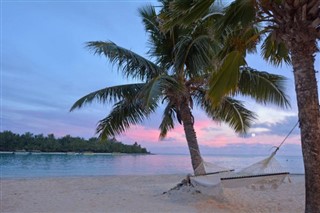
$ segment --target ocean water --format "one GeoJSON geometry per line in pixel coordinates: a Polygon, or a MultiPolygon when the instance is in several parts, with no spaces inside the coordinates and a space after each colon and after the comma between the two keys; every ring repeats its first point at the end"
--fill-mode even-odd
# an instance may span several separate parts
{"type": "MultiPolygon", "coordinates": [[[[171,174],[185,174],[192,173],[192,169],[189,155],[156,155],[120,154],[98,155],[54,154],[36,154],[21,155],[17,154],[0,154],[0,178],[27,178],[50,177],[79,176],[94,176],[117,175],[148,175],[171,174]]],[[[204,156],[205,161],[211,162],[223,167],[239,169],[244,168],[267,157],[268,156],[251,156],[241,155],[237,156],[225,155],[214,155],[212,156],[204,156]]],[[[304,174],[302,156],[277,156],[277,159],[283,167],[287,169],[290,173],[299,174],[304,174]]]]}

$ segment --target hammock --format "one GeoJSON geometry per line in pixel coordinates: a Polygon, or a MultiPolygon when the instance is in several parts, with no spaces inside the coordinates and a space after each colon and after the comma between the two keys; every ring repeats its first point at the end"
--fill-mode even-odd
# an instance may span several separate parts
{"type": "Polygon", "coordinates": [[[274,157],[277,151],[274,151],[269,157],[254,164],[237,172],[232,169],[224,168],[217,170],[219,166],[205,162],[204,161],[205,169],[210,168],[211,172],[204,175],[196,176],[191,176],[190,179],[191,184],[196,187],[202,192],[209,195],[215,196],[219,195],[223,192],[223,188],[232,188],[245,187],[256,191],[259,190],[277,189],[280,184],[281,184],[288,178],[290,183],[289,172],[286,171],[274,157]]]}
{"type": "Polygon", "coordinates": [[[233,188],[245,186],[254,190],[276,189],[280,184],[284,182],[285,179],[289,174],[280,164],[274,157],[277,151],[277,148],[269,157],[254,164],[236,173],[230,175],[226,177],[222,177],[220,178],[222,186],[226,188],[233,188]]]}
{"type": "Polygon", "coordinates": [[[203,191],[210,192],[209,194],[217,195],[222,192],[222,188],[227,188],[246,187],[254,190],[258,190],[275,189],[288,178],[290,183],[289,172],[284,169],[280,164],[274,157],[281,146],[292,132],[298,123],[297,123],[281,143],[270,156],[256,163],[237,172],[232,169],[221,167],[214,164],[203,161],[203,164],[207,173],[205,175],[195,176],[190,177],[190,180],[193,185],[199,187],[201,191],[203,191]],[[208,188],[212,189],[208,191],[208,188]]]}
{"type": "Polygon", "coordinates": [[[189,177],[190,183],[200,191],[205,194],[213,196],[217,196],[221,195],[222,191],[223,191],[221,182],[221,178],[227,177],[234,173],[234,170],[219,166],[212,163],[207,162],[203,161],[203,164],[207,173],[204,175],[195,176],[191,176],[189,177]]]}

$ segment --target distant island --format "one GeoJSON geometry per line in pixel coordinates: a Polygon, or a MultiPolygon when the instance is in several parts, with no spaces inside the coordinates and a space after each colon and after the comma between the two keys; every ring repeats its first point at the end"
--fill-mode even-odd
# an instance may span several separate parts
{"type": "Polygon", "coordinates": [[[56,138],[53,133],[46,136],[42,134],[35,135],[28,132],[22,135],[14,133],[10,131],[4,131],[0,133],[0,151],[6,151],[13,152],[19,150],[19,151],[38,152],[73,152],[82,153],[86,152],[101,153],[133,153],[150,154],[147,149],[142,147],[136,142],[132,145],[127,145],[122,143],[118,141],[114,138],[104,140],[100,140],[94,137],[87,140],[83,138],[77,137],[72,137],[69,135],[60,138],[56,138]]]}

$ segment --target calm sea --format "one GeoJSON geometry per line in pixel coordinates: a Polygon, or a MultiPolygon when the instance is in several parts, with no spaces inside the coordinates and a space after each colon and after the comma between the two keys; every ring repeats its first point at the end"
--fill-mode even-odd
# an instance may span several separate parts
{"type": "MultiPolygon", "coordinates": [[[[116,175],[146,175],[169,174],[185,174],[192,173],[190,158],[188,155],[123,155],[119,154],[101,155],[86,155],[64,154],[30,154],[26,155],[12,154],[0,154],[0,176],[3,178],[23,178],[46,177],[77,176],[93,176],[116,175]]],[[[205,161],[211,162],[224,167],[241,169],[267,157],[268,156],[233,156],[215,155],[213,156],[204,156],[205,161]]],[[[299,174],[304,174],[302,156],[277,156],[277,159],[290,173],[299,174]]]]}

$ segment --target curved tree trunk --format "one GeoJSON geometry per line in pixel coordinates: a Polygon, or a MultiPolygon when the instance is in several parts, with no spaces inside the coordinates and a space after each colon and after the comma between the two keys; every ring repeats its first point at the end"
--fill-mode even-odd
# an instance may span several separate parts
{"type": "Polygon", "coordinates": [[[306,207],[305,212],[312,213],[320,212],[320,137],[320,111],[318,93],[316,76],[315,75],[314,62],[315,42],[311,42],[309,43],[304,43],[291,46],[292,63],[293,63],[295,83],[295,87],[297,95],[297,101],[299,112],[299,117],[301,133],[301,139],[303,156],[305,169],[306,199],[306,207]]]}
{"type": "Polygon", "coordinates": [[[196,134],[194,128],[194,123],[190,108],[189,107],[187,102],[185,100],[185,102],[181,104],[180,110],[181,114],[181,121],[182,119],[185,134],[188,145],[189,150],[191,157],[191,161],[195,176],[196,175],[202,175],[206,173],[202,159],[196,136],[196,134]]]}

